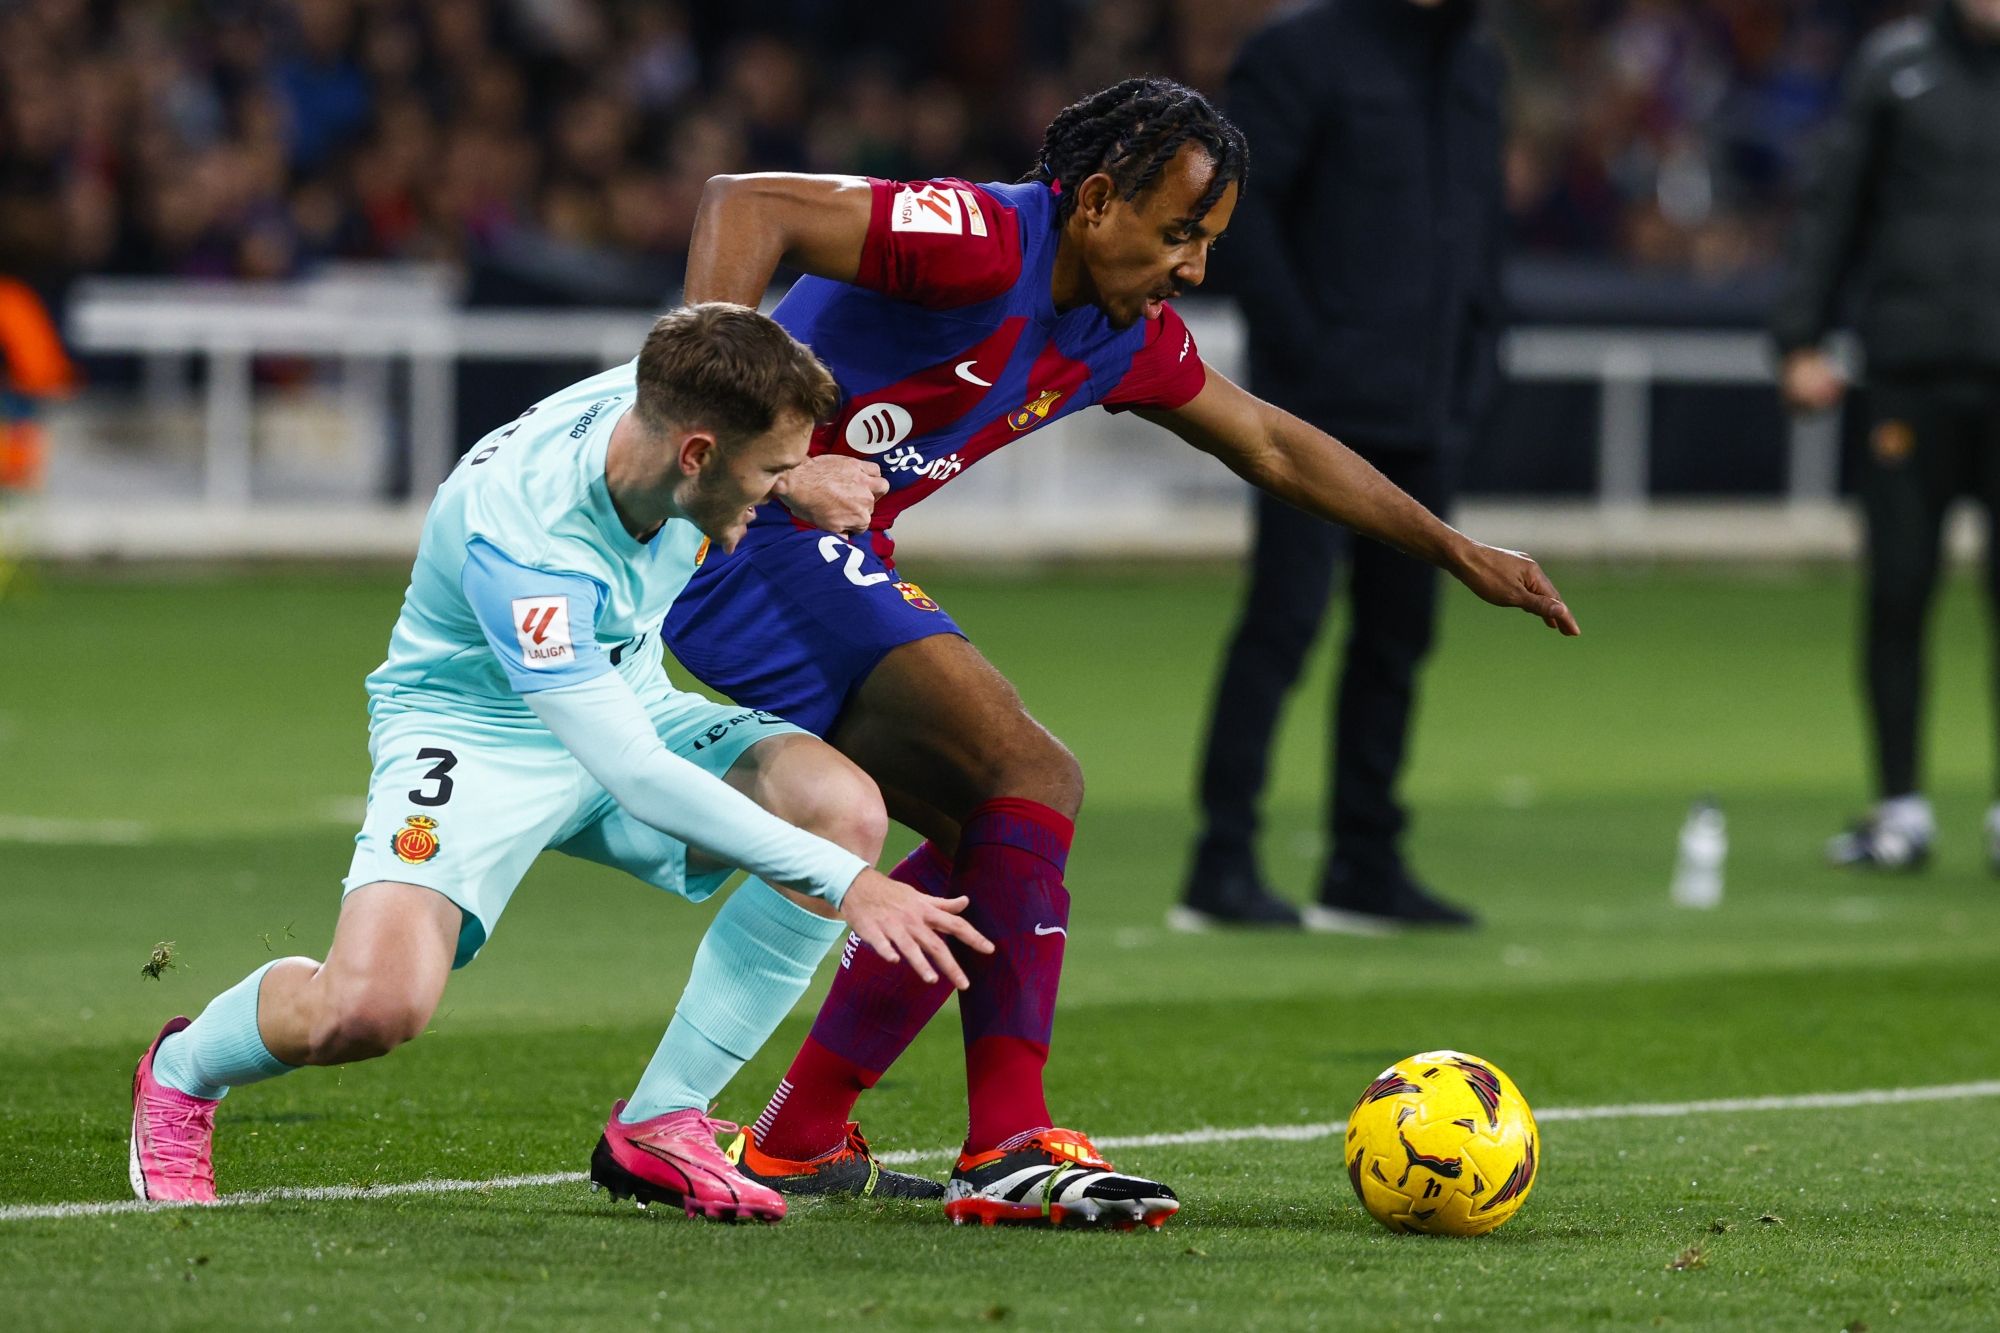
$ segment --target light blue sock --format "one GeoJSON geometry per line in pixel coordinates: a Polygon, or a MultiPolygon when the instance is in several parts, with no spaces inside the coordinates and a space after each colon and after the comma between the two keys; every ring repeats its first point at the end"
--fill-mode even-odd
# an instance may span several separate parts
{"type": "Polygon", "coordinates": [[[232,987],[214,998],[190,1026],[160,1042],[154,1058],[154,1076],[161,1082],[188,1095],[211,1100],[221,1099],[231,1087],[248,1085],[286,1073],[296,1068],[274,1057],[262,1041],[257,1018],[259,992],[265,973],[283,959],[266,964],[232,987]]]}
{"type": "Polygon", "coordinates": [[[758,1051],[806,989],[820,960],[848,928],[841,920],[818,917],[755,877],[742,885],[723,906],[703,938],[674,1018],[619,1119],[630,1124],[682,1109],[707,1110],[741,1066],[758,1051]]]}

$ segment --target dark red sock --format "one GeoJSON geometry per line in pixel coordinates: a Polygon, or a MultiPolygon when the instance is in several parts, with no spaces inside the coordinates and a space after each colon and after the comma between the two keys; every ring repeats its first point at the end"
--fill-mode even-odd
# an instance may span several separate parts
{"type": "MultiPolygon", "coordinates": [[[[793,1160],[807,1160],[840,1144],[857,1100],[903,1052],[953,991],[946,981],[925,985],[906,964],[886,962],[850,934],[831,988],[810,1033],[752,1131],[761,1151],[793,1160]]],[[[950,896],[951,863],[927,841],[910,853],[891,873],[891,877],[934,896],[950,896]]]]}
{"type": "Polygon", "coordinates": [[[961,995],[960,1009],[965,1042],[969,1109],[968,1152],[985,1151],[1018,1134],[1051,1125],[1042,1084],[1068,927],[1069,895],[1062,882],[1074,823],[1046,805],[1018,798],[999,798],[980,805],[962,826],[951,890],[971,898],[966,917],[996,945],[992,956],[961,952],[972,987],[961,995]]]}

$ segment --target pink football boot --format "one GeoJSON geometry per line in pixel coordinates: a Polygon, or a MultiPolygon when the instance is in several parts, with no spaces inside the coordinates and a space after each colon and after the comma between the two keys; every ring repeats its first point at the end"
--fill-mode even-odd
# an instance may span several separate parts
{"type": "Polygon", "coordinates": [[[133,1118],[129,1149],[129,1179],[136,1196],[142,1200],[179,1202],[212,1203],[217,1200],[212,1168],[211,1150],[216,1102],[187,1095],[154,1079],[153,1059],[161,1041],[191,1024],[187,1017],[175,1017],[165,1025],[138,1064],[133,1081],[133,1118]]]}
{"type": "Polygon", "coordinates": [[[751,1220],[777,1222],[786,1215],[786,1203],[780,1194],[741,1175],[726,1159],[715,1143],[717,1134],[738,1132],[737,1125],[711,1119],[695,1109],[675,1111],[634,1124],[622,1124],[618,1118],[627,1102],[619,1100],[592,1155],[590,1177],[594,1187],[606,1188],[614,1199],[635,1198],[641,1207],[657,1202],[680,1206],[688,1216],[724,1221],[751,1220]]]}

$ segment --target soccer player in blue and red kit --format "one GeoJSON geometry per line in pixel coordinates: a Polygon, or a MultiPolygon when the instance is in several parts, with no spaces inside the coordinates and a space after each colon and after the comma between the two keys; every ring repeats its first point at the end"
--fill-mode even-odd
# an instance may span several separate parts
{"type": "Polygon", "coordinates": [[[667,618],[666,637],[685,665],[710,685],[825,736],[877,780],[892,814],[927,838],[893,873],[930,894],[969,897],[967,917],[997,948],[965,962],[971,984],[961,1001],[970,1115],[967,1142],[946,1187],[880,1169],[849,1116],[858,1098],[908,1045],[948,994],[850,948],[807,1040],[762,1116],[735,1148],[745,1173],[787,1192],[941,1194],[954,1221],[1161,1224],[1179,1205],[1166,1185],[1115,1171],[1081,1133],[1057,1126],[1042,1088],[1070,910],[1063,872],[1084,787],[1078,763],[937,604],[895,569],[890,528],[896,516],[984,456],[1090,404],[1140,412],[1282,499],[1445,568],[1490,603],[1522,608],[1569,635],[1576,622],[1534,561],[1457,534],[1334,439],[1254,397],[1205,366],[1169,298],[1203,281],[1209,249],[1228,224],[1248,163],[1244,139],[1200,94],[1165,80],[1134,78],[1070,106],[1049,126],[1037,168],[1016,185],[795,175],[720,176],[708,184],[690,255],[686,299],[757,303],[780,262],[804,271],[774,315],[835,373],[844,401],[778,504],[763,505],[735,553],[709,556],[667,618]]]}

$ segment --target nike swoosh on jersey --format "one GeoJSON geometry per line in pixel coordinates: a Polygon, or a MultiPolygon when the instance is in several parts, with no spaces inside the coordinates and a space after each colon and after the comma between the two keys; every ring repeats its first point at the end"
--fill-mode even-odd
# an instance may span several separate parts
{"type": "Polygon", "coordinates": [[[991,387],[991,381],[984,380],[973,374],[969,367],[973,367],[976,363],[976,358],[958,363],[954,368],[955,373],[962,379],[970,383],[984,387],[991,387]]]}
{"type": "Polygon", "coordinates": [[[1034,927],[1034,935],[1043,936],[1060,934],[1066,937],[1067,931],[1065,927],[1057,926],[1046,926],[1038,924],[1034,927]]]}

